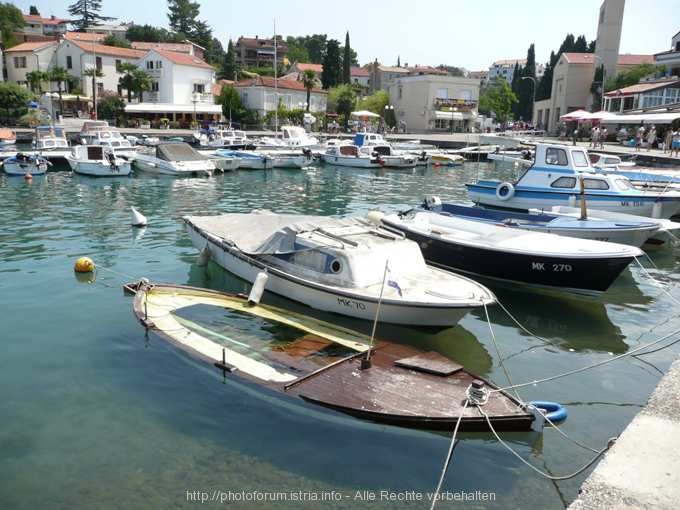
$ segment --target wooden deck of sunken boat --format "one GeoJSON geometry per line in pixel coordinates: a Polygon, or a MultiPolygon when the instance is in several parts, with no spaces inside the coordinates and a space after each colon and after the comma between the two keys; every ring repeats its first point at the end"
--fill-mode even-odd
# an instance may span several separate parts
{"type": "MultiPolygon", "coordinates": [[[[366,359],[368,339],[359,333],[303,315],[264,305],[249,306],[246,297],[191,287],[145,284],[125,286],[136,293],[133,308],[140,322],[149,330],[157,333],[189,354],[212,364],[229,376],[244,379],[306,401],[363,419],[385,424],[433,430],[452,430],[462,411],[461,431],[488,431],[488,424],[473,404],[464,409],[467,388],[476,380],[483,382],[487,389],[497,388],[493,384],[465,370],[460,364],[434,351],[424,352],[406,345],[380,341],[371,350],[371,367],[362,369],[362,359],[366,359]],[[292,341],[257,353],[261,361],[255,361],[212,340],[196,329],[187,329],[186,324],[175,320],[171,311],[198,303],[206,303],[227,310],[242,312],[295,328],[301,332],[301,336],[292,341]],[[340,344],[346,352],[339,354],[332,350],[340,344]]],[[[520,403],[505,392],[493,392],[483,407],[496,430],[530,430],[533,416],[521,407],[520,403]]]]}

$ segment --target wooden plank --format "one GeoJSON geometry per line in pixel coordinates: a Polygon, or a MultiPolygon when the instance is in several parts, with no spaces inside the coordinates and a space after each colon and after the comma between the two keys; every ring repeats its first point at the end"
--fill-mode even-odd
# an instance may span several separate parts
{"type": "Polygon", "coordinates": [[[435,351],[428,351],[414,356],[397,360],[393,363],[397,366],[417,371],[443,376],[448,376],[463,369],[462,365],[451,359],[445,357],[435,351]]]}

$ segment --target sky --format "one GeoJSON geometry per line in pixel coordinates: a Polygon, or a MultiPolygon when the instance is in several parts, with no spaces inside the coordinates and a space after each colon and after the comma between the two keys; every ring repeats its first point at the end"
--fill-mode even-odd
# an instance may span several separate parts
{"type": "MultiPolygon", "coordinates": [[[[372,0],[345,0],[341,3],[318,0],[256,0],[255,4],[239,0],[201,0],[200,19],[207,21],[226,49],[228,38],[236,39],[240,36],[272,36],[276,22],[276,32],[284,36],[323,33],[344,43],[345,32],[349,30],[351,46],[357,51],[361,65],[376,60],[384,64],[395,65],[399,56],[402,65],[451,65],[473,70],[486,69],[497,59],[525,58],[529,44],[535,43],[537,62],[547,62],[551,50],[557,51],[566,34],[585,35],[589,41],[596,38],[600,0],[572,0],[566,1],[544,0],[479,0],[463,2],[459,0],[372,0]]],[[[680,0],[626,0],[620,49],[620,53],[651,54],[670,49],[671,37],[680,30],[680,0]]],[[[167,27],[167,0],[102,0],[101,14],[117,18],[121,21],[167,27]]],[[[22,0],[11,2],[27,13],[30,5],[35,5],[43,16],[68,17],[67,6],[75,0],[22,0]]]]}

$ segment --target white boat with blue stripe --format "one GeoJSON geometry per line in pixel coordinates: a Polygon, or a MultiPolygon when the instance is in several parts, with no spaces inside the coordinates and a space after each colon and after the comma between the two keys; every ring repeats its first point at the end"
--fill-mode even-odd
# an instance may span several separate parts
{"type": "Polygon", "coordinates": [[[474,202],[482,205],[522,210],[535,209],[548,209],[554,206],[567,206],[575,207],[580,204],[581,196],[585,196],[589,208],[659,218],[668,218],[680,211],[680,192],[642,190],[634,186],[629,179],[618,174],[600,174],[591,164],[586,150],[580,147],[554,144],[539,143],[536,147],[535,161],[515,183],[503,182],[496,180],[481,180],[475,184],[466,184],[470,198],[474,202]],[[585,192],[581,193],[581,181],[585,192]]]}

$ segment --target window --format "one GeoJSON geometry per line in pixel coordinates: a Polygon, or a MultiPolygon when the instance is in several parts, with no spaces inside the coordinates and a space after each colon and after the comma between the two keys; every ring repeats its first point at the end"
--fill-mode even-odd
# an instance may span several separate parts
{"type": "Polygon", "coordinates": [[[101,71],[102,69],[102,58],[98,56],[96,58],[96,67],[98,71],[101,71]]]}
{"type": "Polygon", "coordinates": [[[17,68],[26,68],[26,58],[27,57],[24,56],[20,57],[14,57],[14,67],[17,68]]]}
{"type": "Polygon", "coordinates": [[[161,69],[162,67],[162,61],[158,60],[160,61],[156,61],[156,69],[161,69]]]}
{"type": "Polygon", "coordinates": [[[574,163],[575,166],[580,167],[587,167],[589,166],[589,162],[584,152],[580,151],[572,151],[572,156],[574,163]]]}
{"type": "Polygon", "coordinates": [[[196,93],[204,93],[205,89],[205,84],[201,83],[194,83],[193,86],[193,92],[196,93]]]}
{"type": "Polygon", "coordinates": [[[599,179],[588,178],[584,178],[584,189],[592,189],[605,190],[609,189],[609,185],[605,180],[599,179]]]}
{"type": "Polygon", "coordinates": [[[146,64],[146,68],[149,69],[153,69],[153,61],[147,61],[146,64]]]}
{"type": "Polygon", "coordinates": [[[568,161],[565,149],[550,147],[546,151],[546,164],[553,165],[564,166],[568,166],[568,161]]]}
{"type": "Polygon", "coordinates": [[[624,179],[618,179],[615,181],[621,190],[628,190],[635,189],[633,185],[628,180],[624,179]]]}
{"type": "Polygon", "coordinates": [[[68,69],[72,69],[72,56],[68,55],[66,57],[66,68],[68,69]]]}
{"type": "Polygon", "coordinates": [[[97,82],[97,94],[101,95],[104,91],[104,86],[103,82],[97,82]]]}
{"type": "Polygon", "coordinates": [[[566,188],[573,189],[576,184],[576,177],[560,177],[551,184],[551,187],[556,188],[566,188]]]}
{"type": "Polygon", "coordinates": [[[159,90],[159,82],[155,81],[153,81],[151,87],[151,91],[154,92],[158,92],[159,90]]]}
{"type": "Polygon", "coordinates": [[[115,62],[115,67],[117,72],[120,72],[121,63],[122,63],[120,59],[116,59],[115,62]]]}

